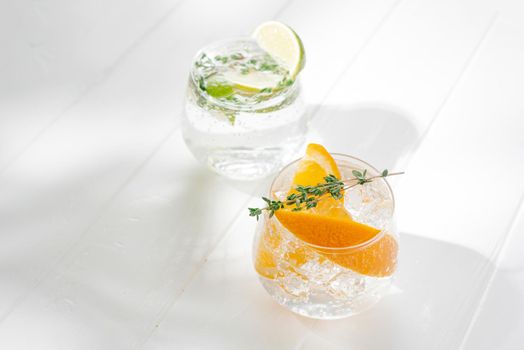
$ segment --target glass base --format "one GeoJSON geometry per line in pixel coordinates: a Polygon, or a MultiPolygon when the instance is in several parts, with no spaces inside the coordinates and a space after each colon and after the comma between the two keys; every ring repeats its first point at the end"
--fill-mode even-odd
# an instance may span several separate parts
{"type": "Polygon", "coordinates": [[[266,290],[279,304],[296,313],[303,316],[316,319],[329,320],[339,319],[349,317],[361,313],[376,304],[388,291],[391,285],[392,279],[388,278],[373,279],[373,286],[358,293],[353,296],[343,295],[335,295],[323,287],[312,289],[302,292],[296,289],[290,290],[290,286],[276,280],[269,279],[259,276],[260,281],[266,290]]]}
{"type": "Polygon", "coordinates": [[[215,172],[225,177],[237,180],[253,180],[263,178],[278,171],[282,166],[281,160],[283,152],[282,148],[264,148],[258,149],[236,148],[228,148],[230,149],[215,150],[210,152],[207,156],[207,165],[215,172]]]}

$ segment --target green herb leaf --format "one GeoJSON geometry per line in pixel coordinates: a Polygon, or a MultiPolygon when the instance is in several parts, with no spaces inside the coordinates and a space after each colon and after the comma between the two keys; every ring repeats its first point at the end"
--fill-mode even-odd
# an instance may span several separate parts
{"type": "Polygon", "coordinates": [[[199,88],[203,91],[206,91],[206,88],[204,79],[201,75],[198,79],[199,88]]]}
{"type": "Polygon", "coordinates": [[[258,208],[248,208],[249,212],[249,216],[253,216],[256,217],[257,221],[259,220],[259,216],[262,215],[262,209],[258,208]]]}
{"type": "Polygon", "coordinates": [[[244,56],[240,53],[234,53],[230,55],[230,58],[234,60],[240,60],[244,58],[244,56]]]}
{"type": "Polygon", "coordinates": [[[218,55],[213,58],[218,61],[219,61],[224,64],[226,64],[228,62],[229,58],[226,56],[225,56],[218,55]]]}
{"type": "Polygon", "coordinates": [[[258,69],[260,71],[273,71],[277,69],[278,68],[278,64],[274,63],[270,63],[265,62],[261,63],[258,69]]]}

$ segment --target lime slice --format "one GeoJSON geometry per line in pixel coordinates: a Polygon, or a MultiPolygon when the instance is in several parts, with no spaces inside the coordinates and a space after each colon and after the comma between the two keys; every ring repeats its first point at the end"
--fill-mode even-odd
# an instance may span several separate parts
{"type": "Polygon", "coordinates": [[[206,90],[209,95],[215,98],[221,98],[229,96],[233,94],[234,93],[233,86],[226,82],[225,81],[211,80],[206,85],[206,90]]]}
{"type": "Polygon", "coordinates": [[[282,62],[286,67],[290,73],[291,78],[295,79],[296,75],[304,68],[305,62],[305,51],[301,40],[297,34],[288,26],[282,23],[275,21],[270,21],[262,24],[257,27],[253,34],[254,39],[256,40],[259,46],[273,57],[282,62]]]}
{"type": "Polygon", "coordinates": [[[276,87],[281,80],[282,80],[282,76],[274,74],[268,72],[252,71],[248,74],[241,74],[240,72],[232,71],[224,72],[223,77],[236,89],[242,92],[250,94],[257,93],[263,89],[276,87]]]}

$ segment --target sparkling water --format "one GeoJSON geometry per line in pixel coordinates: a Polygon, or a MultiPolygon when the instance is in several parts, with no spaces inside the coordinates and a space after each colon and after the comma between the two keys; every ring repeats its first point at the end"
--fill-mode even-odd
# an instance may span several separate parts
{"type": "Polygon", "coordinates": [[[290,78],[287,69],[261,49],[252,39],[241,39],[222,42],[206,47],[198,53],[193,64],[188,85],[183,122],[183,132],[186,143],[196,158],[216,172],[230,178],[245,180],[260,178],[277,171],[285,164],[297,157],[297,152],[303,144],[307,128],[305,114],[305,106],[301,98],[299,82],[290,78]]]}

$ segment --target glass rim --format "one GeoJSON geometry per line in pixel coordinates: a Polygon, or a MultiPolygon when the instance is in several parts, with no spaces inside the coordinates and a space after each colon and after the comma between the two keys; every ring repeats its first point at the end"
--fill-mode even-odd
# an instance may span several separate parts
{"type": "Polygon", "coordinates": [[[247,36],[240,36],[238,37],[232,37],[211,42],[201,47],[192,58],[191,62],[191,66],[189,74],[191,83],[196,89],[199,95],[203,97],[207,101],[222,108],[234,111],[248,111],[258,112],[270,108],[275,107],[286,102],[296,94],[300,93],[300,80],[299,76],[295,76],[294,83],[282,90],[282,92],[267,100],[252,104],[244,104],[236,105],[216,98],[198,89],[198,81],[196,80],[195,69],[195,62],[200,55],[210,48],[223,46],[228,43],[241,42],[255,42],[255,39],[247,36]]]}
{"type": "MultiPolygon", "coordinates": [[[[388,229],[383,228],[373,237],[366,241],[353,245],[342,247],[336,247],[322,246],[307,242],[290,232],[295,238],[307,246],[317,250],[335,253],[335,252],[354,251],[360,250],[373,244],[382,238],[386,233],[388,229]]],[[[274,199],[273,192],[274,194],[273,188],[278,178],[290,167],[298,162],[303,158],[298,158],[289,163],[280,170],[271,183],[269,191],[269,197],[274,199]]],[[[362,159],[343,153],[329,153],[329,154],[336,157],[336,156],[348,158],[355,160],[370,168],[378,174],[380,174],[380,171],[372,165],[362,159]]],[[[392,205],[392,209],[389,221],[393,219],[395,211],[395,200],[393,191],[389,183],[386,178],[380,178],[379,180],[384,182],[391,197],[392,205]]],[[[273,217],[282,227],[288,231],[280,222],[275,214],[273,217]]],[[[335,162],[337,161],[335,157],[335,162]]]]}

